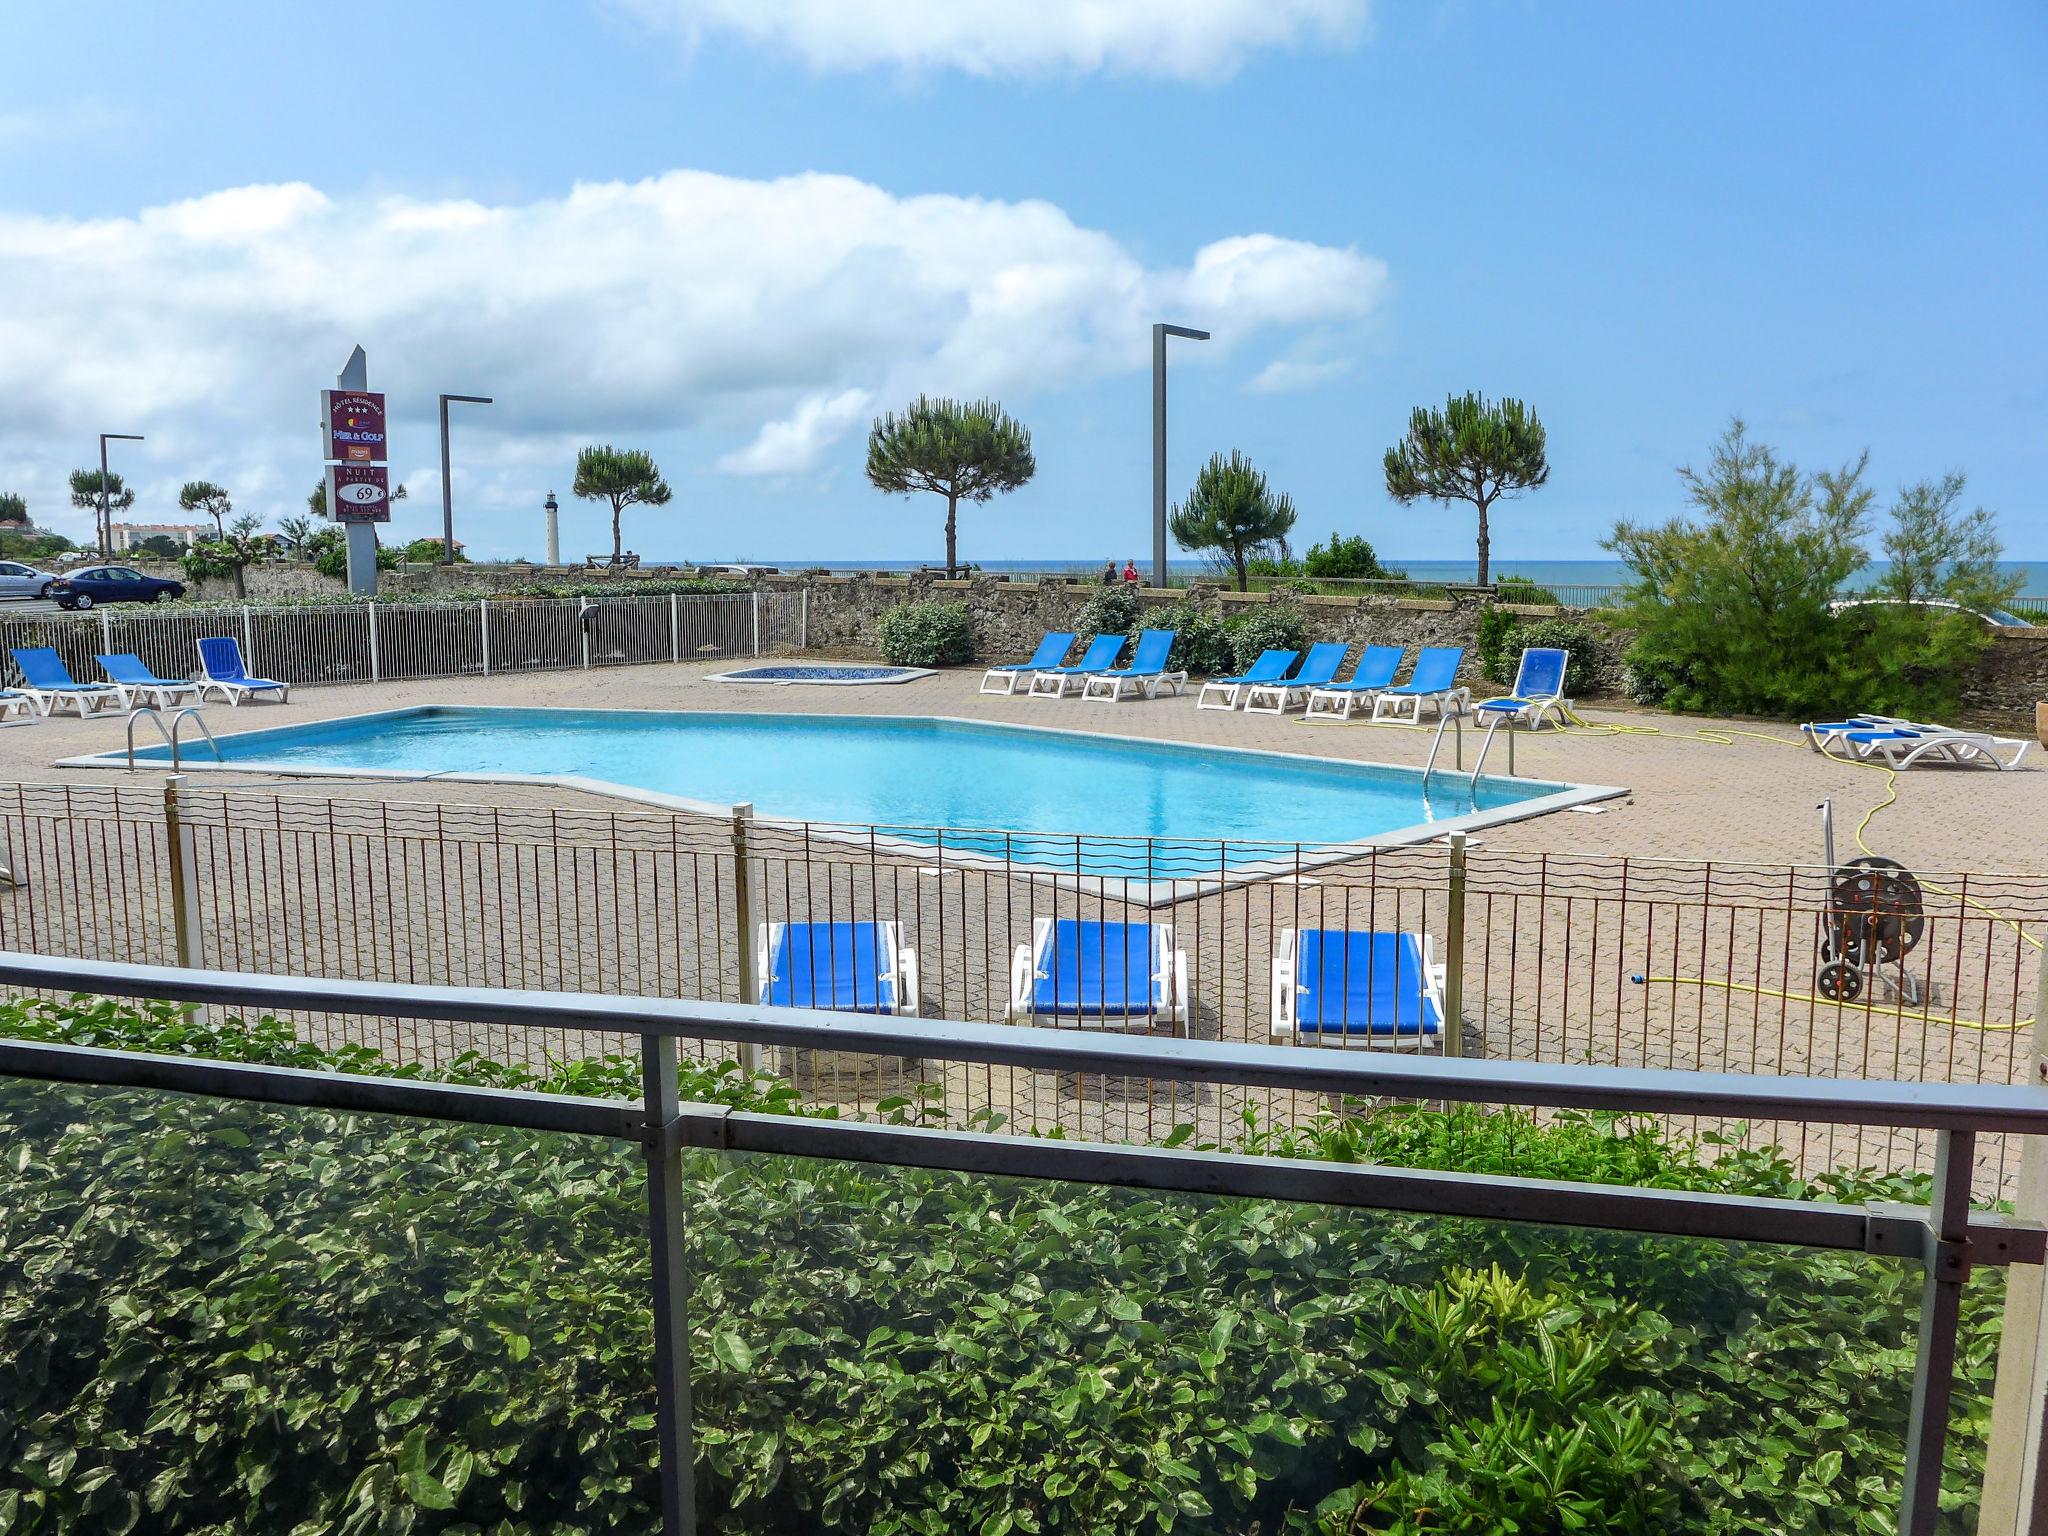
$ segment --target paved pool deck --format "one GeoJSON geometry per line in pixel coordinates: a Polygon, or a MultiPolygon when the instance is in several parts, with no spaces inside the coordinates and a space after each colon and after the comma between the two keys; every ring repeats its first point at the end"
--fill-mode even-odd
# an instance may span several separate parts
{"type": "MultiPolygon", "coordinates": [[[[1515,746],[1515,771],[1523,777],[1625,786],[1632,792],[1590,813],[1568,811],[1486,830],[1478,840],[1495,850],[1620,855],[1770,864],[1819,864],[1821,853],[1817,805],[1827,798],[1836,806],[1839,857],[1852,857],[1863,818],[1890,797],[1885,772],[1829,760],[1804,748],[1794,728],[1780,723],[1678,716],[1597,703],[1579,711],[1594,728],[1519,733],[1515,746]]],[[[1324,758],[1421,766],[1430,750],[1435,724],[1307,723],[1300,718],[1197,710],[1193,695],[1112,704],[980,694],[978,670],[952,669],[908,683],[870,688],[733,685],[706,681],[731,662],[706,662],[300,689],[288,704],[208,705],[205,716],[218,734],[408,706],[474,704],[731,712],[923,715],[1052,726],[1156,740],[1255,748],[1324,758]]],[[[1921,871],[2048,871],[2048,755],[2036,745],[2017,772],[1920,766],[1897,776],[1897,798],[1874,814],[1862,834],[1869,848],[1921,871]]],[[[160,783],[162,769],[126,772],[53,766],[65,758],[123,748],[122,716],[77,720],[65,716],[0,730],[0,781],[28,783],[160,783]]],[[[556,787],[308,778],[208,771],[204,784],[276,787],[318,796],[508,806],[621,806],[614,798],[556,787]]],[[[1466,725],[1465,762],[1477,751],[1478,731],[1466,725]]],[[[1506,769],[1504,744],[1497,742],[1491,771],[1506,769]]]]}

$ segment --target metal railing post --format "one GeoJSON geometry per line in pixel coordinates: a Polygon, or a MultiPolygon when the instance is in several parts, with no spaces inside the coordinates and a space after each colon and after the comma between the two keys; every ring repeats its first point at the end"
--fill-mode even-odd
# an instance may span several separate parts
{"type": "Polygon", "coordinates": [[[381,666],[379,650],[379,625],[377,616],[378,608],[374,599],[366,602],[371,679],[373,683],[381,681],[381,666]]]}
{"type": "Polygon", "coordinates": [[[1961,1296],[1970,1271],[1968,1224],[1975,1135],[1971,1130],[1942,1130],[1938,1134],[1929,1213],[1922,1254],[1925,1270],[1910,1414],[1905,1445],[1905,1470],[1899,1521],[1900,1536],[1932,1536],[1937,1520],[1944,1452],[1953,1395],[1961,1296]]]}
{"type": "MultiPolygon", "coordinates": [[[[740,996],[742,1001],[755,1001],[756,970],[755,939],[752,917],[751,874],[749,866],[749,826],[755,810],[750,802],[732,806],[731,827],[734,862],[734,908],[736,915],[735,949],[740,975],[740,996]]],[[[757,1043],[743,1043],[740,1048],[740,1062],[750,1073],[761,1069],[761,1051],[757,1043]]]]}
{"type": "Polygon", "coordinates": [[[808,623],[809,589],[807,585],[800,590],[800,649],[808,649],[808,623]]]}
{"type": "Polygon", "coordinates": [[[482,670],[484,676],[490,676],[490,647],[488,609],[488,599],[479,599],[478,603],[482,670]]]}
{"type": "Polygon", "coordinates": [[[644,1116],[643,1151],[646,1161],[655,1357],[661,1527],[666,1536],[694,1536],[696,1529],[688,1287],[684,1248],[683,1176],[680,1139],[676,1132],[680,1108],[676,1040],[652,1034],[642,1036],[644,1116]]]}
{"type": "Polygon", "coordinates": [[[679,594],[671,593],[669,597],[671,640],[671,662],[680,662],[680,623],[679,594]]]}
{"type": "Polygon", "coordinates": [[[760,654],[760,590],[756,588],[751,592],[752,626],[752,654],[757,658],[760,654]]]}
{"type": "Polygon", "coordinates": [[[590,669],[592,662],[589,615],[595,605],[585,598],[580,598],[577,617],[581,640],[582,669],[590,669]]]}
{"type": "MultiPolygon", "coordinates": [[[[1982,1536],[2020,1536],[2048,1529],[2048,1326],[2048,1277],[2041,1266],[2014,1266],[2008,1272],[1991,1416],[1987,1430],[1982,1503],[1977,1527],[1982,1536]]],[[[2013,1215],[2033,1222],[2048,1219],[2048,1137],[2023,1137],[2013,1215]]],[[[2048,1019],[2048,955],[2044,955],[2037,974],[2034,1019],[2048,1019]]],[[[2048,1085],[2048,1042],[2036,1031],[2031,1082],[2048,1085]]]]}
{"type": "Polygon", "coordinates": [[[102,634],[102,650],[110,654],[113,650],[113,645],[111,629],[111,617],[109,611],[103,607],[100,611],[99,617],[102,634]]]}
{"type": "Polygon", "coordinates": [[[1464,832],[1452,832],[1450,836],[1445,953],[1443,1052],[1446,1057],[1463,1057],[1463,980],[1466,916],[1467,842],[1464,832]]]}
{"type": "Polygon", "coordinates": [[[245,603],[241,609],[243,640],[242,647],[245,667],[251,674],[262,675],[253,648],[253,631],[250,607],[245,603]]]}
{"type": "Polygon", "coordinates": [[[186,778],[179,773],[167,777],[164,787],[164,814],[167,842],[167,874],[170,885],[176,964],[188,968],[201,968],[204,964],[201,949],[201,916],[196,874],[196,856],[191,829],[183,823],[178,796],[186,778]]]}

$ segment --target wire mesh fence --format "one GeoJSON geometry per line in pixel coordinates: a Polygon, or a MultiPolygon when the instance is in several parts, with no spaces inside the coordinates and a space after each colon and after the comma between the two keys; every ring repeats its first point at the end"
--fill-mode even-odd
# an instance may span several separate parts
{"type": "MultiPolygon", "coordinates": [[[[1420,1050],[1531,1061],[1781,1075],[2010,1084],[2029,1075],[2035,992],[2048,920],[2048,876],[1914,875],[1911,914],[1897,889],[1862,907],[1830,870],[1529,854],[1426,844],[1329,861],[1326,848],[775,822],[711,816],[331,800],[178,788],[171,820],[162,790],[18,786],[0,792],[0,828],[11,885],[0,885],[0,946],[54,954],[401,982],[568,990],[910,1012],[944,1019],[1353,1050],[1420,1050]]],[[[1238,1134],[1246,1118],[1293,1124],[1335,1106],[1249,1089],[1216,1095],[1139,1077],[1118,1081],[806,1052],[769,1062],[808,1095],[862,1114],[907,1096],[949,1114],[1110,1139],[1162,1140],[1184,1124],[1218,1142],[1238,1134]]],[[[456,1025],[302,1018],[311,1038],[370,1044],[396,1059],[439,1066],[467,1049],[536,1066],[547,1053],[593,1049],[587,1038],[499,1037],[456,1025]]],[[[1933,1144],[1915,1133],[1687,1123],[1736,1144],[1784,1144],[1803,1169],[1923,1166],[1933,1144]]],[[[1984,1138],[1981,1180],[2002,1190],[2017,1166],[2009,1147],[1984,1138]]]]}
{"type": "Polygon", "coordinates": [[[239,640],[249,672],[299,686],[387,681],[658,662],[736,658],[802,647],[807,603],[802,593],[747,592],[579,598],[506,598],[459,602],[369,602],[270,607],[252,605],[200,609],[135,607],[70,614],[20,614],[0,618],[0,650],[49,646],[81,682],[101,678],[97,654],[132,652],[161,677],[197,676],[198,640],[225,635],[239,640]]]}

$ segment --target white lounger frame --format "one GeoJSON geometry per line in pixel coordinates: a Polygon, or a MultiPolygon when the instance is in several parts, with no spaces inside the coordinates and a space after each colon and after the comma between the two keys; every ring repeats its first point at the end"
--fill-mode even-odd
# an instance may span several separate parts
{"type": "MultiPolygon", "coordinates": [[[[1185,952],[1174,947],[1174,930],[1170,923],[1153,924],[1158,953],[1154,957],[1155,977],[1163,962],[1167,967],[1165,980],[1166,996],[1162,997],[1155,978],[1153,1013],[1105,1014],[1099,1017],[1157,1018],[1175,1024],[1185,1024],[1188,1012],[1187,958],[1185,952]]],[[[1013,954],[1008,1018],[1033,1018],[1037,958],[1050,945],[1055,919],[1042,915],[1035,920],[1032,943],[1017,945],[1013,954]]],[[[1068,1018],[1067,1014],[1043,1014],[1038,1017],[1068,1018]]]]}
{"type": "Polygon", "coordinates": [[[1403,718],[1403,708],[1407,705],[1407,718],[1414,723],[1420,724],[1422,703],[1433,703],[1440,718],[1447,712],[1454,712],[1461,716],[1469,712],[1471,704],[1469,687],[1460,685],[1430,693],[1404,693],[1395,689],[1383,690],[1374,695],[1372,720],[1376,722],[1386,719],[1399,720],[1403,718]]]}
{"type": "Polygon", "coordinates": [[[52,717],[62,705],[69,704],[80,718],[93,714],[104,713],[103,704],[112,710],[124,712],[130,707],[128,690],[120,685],[106,684],[46,689],[24,686],[17,691],[45,718],[52,717]]]}
{"type": "Polygon", "coordinates": [[[1354,708],[1376,700],[1383,688],[1325,687],[1310,689],[1303,718],[1311,720],[1349,721],[1354,708]]]}
{"type": "MultiPolygon", "coordinates": [[[[1428,933],[1418,934],[1424,994],[1435,1006],[1440,1021],[1436,1034],[1337,1030],[1309,1030],[1318,1044],[1351,1047],[1354,1041],[1371,1048],[1421,1051],[1440,1049],[1444,1032],[1454,1027],[1444,1003],[1445,967],[1435,961],[1433,943],[1428,933]]],[[[1298,946],[1297,929],[1283,929],[1279,948],[1272,963],[1271,1034],[1277,1039],[1301,1037],[1297,1013],[1297,978],[1298,946]]]]}
{"type": "Polygon", "coordinates": [[[1923,724],[1892,717],[1865,716],[1866,724],[1822,733],[1801,727],[1811,749],[1830,756],[1829,745],[1843,745],[1860,761],[1882,758],[1891,768],[1906,769],[1925,759],[1960,766],[1984,763],[2002,771],[2016,770],[2032,743],[2024,738],[2001,738],[1990,733],[1923,724]],[[1852,731],[1907,731],[1912,735],[1859,742],[1848,739],[1852,731]],[[2001,756],[2001,749],[2011,749],[2010,757],[2001,756]]]}
{"type": "MultiPolygon", "coordinates": [[[[916,949],[901,947],[899,924],[893,920],[876,920],[877,956],[888,960],[888,967],[879,979],[891,987],[894,999],[890,1014],[900,1016],[920,1015],[918,962],[916,949]]],[[[755,996],[758,1003],[766,1006],[771,979],[771,967],[777,941],[787,924],[782,922],[765,922],[759,925],[755,961],[756,978],[755,996]]]]}
{"type": "Polygon", "coordinates": [[[1140,674],[1108,672],[1091,675],[1084,682],[1082,698],[1099,702],[1118,702],[1127,696],[1124,691],[1127,685],[1133,690],[1128,697],[1154,698],[1161,687],[1170,687],[1176,695],[1183,692],[1187,681],[1186,671],[1161,671],[1156,673],[1140,674]]]}

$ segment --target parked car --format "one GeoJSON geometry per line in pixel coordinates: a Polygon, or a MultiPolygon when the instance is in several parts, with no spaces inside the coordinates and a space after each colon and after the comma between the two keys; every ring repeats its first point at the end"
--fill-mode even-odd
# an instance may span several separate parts
{"type": "Polygon", "coordinates": [[[181,598],[186,590],[182,582],[147,576],[131,568],[115,566],[92,566],[50,581],[48,593],[63,609],[82,611],[101,603],[126,602],[150,603],[181,598]]]}
{"type": "Polygon", "coordinates": [[[54,578],[52,574],[19,562],[0,560],[0,598],[41,598],[49,595],[54,578]]]}
{"type": "Polygon", "coordinates": [[[1906,599],[1879,597],[1838,599],[1830,603],[1830,611],[1838,614],[1857,607],[1872,606],[1908,606],[1931,610],[1968,613],[1993,627],[2028,627],[2033,621],[1998,608],[1972,609],[1945,599],[1906,599]]]}

